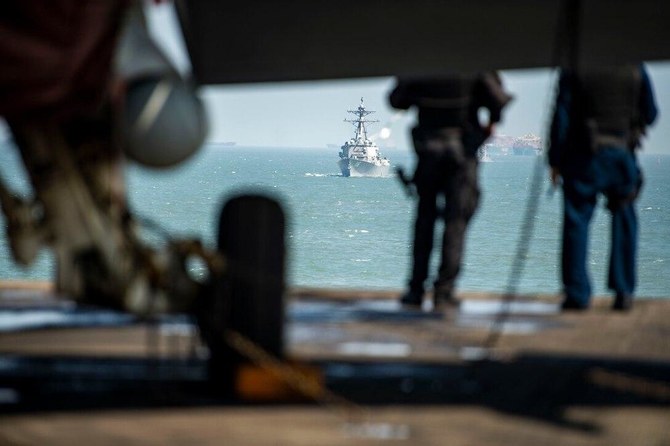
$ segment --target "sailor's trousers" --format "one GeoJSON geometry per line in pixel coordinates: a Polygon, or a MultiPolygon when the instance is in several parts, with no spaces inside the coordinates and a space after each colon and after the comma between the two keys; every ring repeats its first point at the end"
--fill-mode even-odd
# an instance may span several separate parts
{"type": "Polygon", "coordinates": [[[602,194],[608,198],[607,206],[612,215],[610,256],[609,260],[608,287],[619,294],[632,294],[636,284],[636,261],[638,225],[634,202],[641,185],[641,173],[634,152],[624,148],[606,147],[591,155],[578,156],[568,160],[562,170],[564,198],[564,217],[562,251],[562,279],[566,300],[581,307],[587,307],[590,301],[592,290],[587,267],[589,225],[593,215],[598,195],[602,194]]]}
{"type": "Polygon", "coordinates": [[[414,177],[419,199],[415,224],[413,251],[413,265],[409,288],[416,292],[423,292],[428,275],[436,221],[441,215],[444,220],[444,231],[442,241],[441,260],[437,276],[434,283],[435,291],[445,296],[451,294],[460,269],[467,226],[478,205],[480,193],[478,185],[476,149],[472,150],[465,149],[459,142],[453,143],[453,139],[438,135],[433,138],[426,138],[414,131],[414,142],[418,157],[418,162],[414,177]],[[438,199],[444,205],[438,206],[438,199]]]}

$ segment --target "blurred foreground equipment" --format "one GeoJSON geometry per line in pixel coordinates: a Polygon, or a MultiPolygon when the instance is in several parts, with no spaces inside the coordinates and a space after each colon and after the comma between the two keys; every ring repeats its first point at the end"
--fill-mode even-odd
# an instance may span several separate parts
{"type": "Polygon", "coordinates": [[[83,4],[76,0],[57,0],[45,3],[37,0],[13,1],[0,4],[0,57],[8,68],[0,73],[0,114],[6,118],[29,176],[34,196],[19,197],[0,178],[0,204],[7,219],[7,233],[15,262],[29,266],[43,246],[52,249],[57,267],[55,278],[56,291],[76,301],[118,309],[142,316],[179,312],[195,316],[210,351],[213,382],[220,383],[221,390],[232,391],[238,368],[245,360],[226,343],[230,330],[280,359],[283,352],[284,216],[279,204],[265,197],[238,197],[223,207],[218,250],[204,248],[199,240],[168,240],[162,247],[153,247],[140,237],[140,225],[127,206],[123,171],[125,156],[149,167],[171,167],[192,155],[203,143],[207,128],[203,107],[192,86],[180,76],[148,36],[140,1],[99,0],[83,4]],[[196,257],[206,267],[207,279],[198,280],[189,273],[188,263],[196,257]]]}
{"type": "Polygon", "coordinates": [[[34,191],[34,197],[19,197],[0,181],[0,203],[8,221],[7,230],[14,258],[19,264],[30,265],[41,247],[49,247],[55,254],[57,291],[77,300],[113,307],[143,315],[157,312],[190,310],[200,285],[189,277],[185,265],[188,256],[198,256],[214,271],[222,266],[215,253],[209,253],[196,241],[173,242],[161,249],[150,248],[140,240],[135,219],[127,207],[123,174],[124,155],[154,166],[172,165],[191,155],[203,142],[206,128],[202,107],[194,91],[176,72],[148,37],[140,2],[103,0],[84,4],[71,0],[60,0],[47,3],[29,0],[7,2],[0,6],[0,29],[5,37],[0,45],[0,55],[9,68],[0,75],[0,113],[6,118],[27,171],[34,191]]]}

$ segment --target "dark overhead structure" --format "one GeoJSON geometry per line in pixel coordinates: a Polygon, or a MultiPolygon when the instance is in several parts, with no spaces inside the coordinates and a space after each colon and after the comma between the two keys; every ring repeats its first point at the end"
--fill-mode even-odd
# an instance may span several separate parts
{"type": "Polygon", "coordinates": [[[471,70],[527,68],[577,64],[584,66],[665,59],[670,58],[670,3],[666,0],[311,0],[249,0],[233,2],[214,0],[176,0],[197,82],[204,84],[329,79],[397,75],[432,75],[471,70]]]}

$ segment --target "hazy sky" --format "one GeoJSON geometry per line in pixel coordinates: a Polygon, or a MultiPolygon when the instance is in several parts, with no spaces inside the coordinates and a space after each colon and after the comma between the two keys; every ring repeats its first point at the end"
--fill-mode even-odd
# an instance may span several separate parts
{"type": "MultiPolygon", "coordinates": [[[[414,121],[414,113],[400,113],[389,107],[387,97],[394,84],[393,78],[374,78],[359,80],[303,82],[220,87],[206,87],[203,92],[212,120],[211,141],[233,140],[246,145],[324,147],[326,143],[340,144],[353,135],[353,126],[342,121],[347,115],[346,110],[356,108],[362,96],[367,108],[378,111],[370,117],[378,119],[380,123],[370,126],[369,132],[374,134],[386,125],[392,129],[391,138],[399,148],[410,148],[408,139],[409,129],[414,121]]],[[[547,118],[552,76],[548,69],[521,73],[503,73],[505,85],[516,96],[504,117],[504,124],[499,127],[499,132],[514,135],[521,135],[529,132],[540,134],[547,118]],[[520,94],[532,90],[532,94],[520,94]]]]}
{"type": "MultiPolygon", "coordinates": [[[[378,112],[370,117],[381,121],[370,127],[369,132],[373,134],[388,124],[392,131],[389,143],[406,150],[411,148],[408,134],[414,118],[412,113],[399,115],[389,107],[387,97],[394,84],[392,77],[348,80],[217,86],[202,87],[201,93],[207,107],[210,119],[209,141],[236,141],[238,145],[324,148],[326,144],[341,144],[353,135],[353,127],[342,120],[347,117],[346,110],[356,108],[362,96],[367,107],[378,112]]],[[[519,136],[529,132],[544,136],[550,119],[555,75],[553,69],[502,71],[504,85],[516,97],[504,112],[502,124],[498,126],[498,133],[519,136]]],[[[670,110],[670,62],[648,64],[661,114],[655,126],[651,128],[644,146],[647,153],[670,153],[670,119],[665,119],[664,111],[670,110]]],[[[168,51],[177,65],[184,71],[188,70],[188,62],[171,5],[151,7],[150,24],[157,41],[168,51]]]]}
{"type": "MultiPolygon", "coordinates": [[[[356,108],[363,96],[367,108],[378,112],[370,117],[381,121],[377,124],[369,127],[369,133],[374,134],[387,124],[392,129],[391,137],[387,144],[406,150],[411,148],[408,133],[414,119],[413,113],[399,114],[389,107],[387,97],[394,84],[392,77],[347,80],[218,86],[203,87],[200,92],[208,110],[210,127],[209,141],[233,141],[245,146],[315,147],[324,149],[326,144],[341,144],[353,135],[353,127],[342,120],[349,117],[345,110],[356,108]]],[[[516,97],[504,112],[502,124],[498,126],[498,133],[518,136],[530,132],[544,136],[551,113],[552,91],[554,87],[554,71],[547,69],[502,71],[505,87],[516,97]]],[[[653,82],[661,115],[655,126],[651,128],[644,146],[646,152],[670,154],[670,120],[664,115],[670,108],[670,62],[647,64],[653,82]]],[[[189,64],[171,3],[149,6],[149,24],[154,37],[183,72],[189,71],[189,64]]]]}
{"type": "MultiPolygon", "coordinates": [[[[326,144],[340,144],[352,136],[353,127],[342,120],[347,116],[346,110],[356,108],[362,96],[365,100],[366,107],[378,111],[372,117],[381,121],[369,129],[373,134],[393,120],[391,137],[400,149],[410,147],[407,135],[414,119],[413,114],[398,114],[388,104],[387,96],[394,84],[393,78],[374,78],[358,80],[303,82],[206,87],[202,90],[211,121],[210,141],[236,141],[241,145],[322,147],[326,144]]],[[[551,116],[553,92],[555,85],[555,73],[548,69],[505,71],[501,73],[506,87],[516,97],[504,112],[503,122],[498,128],[499,133],[519,136],[530,132],[544,136],[551,116]]],[[[656,93],[660,110],[670,110],[670,63],[648,65],[656,93]]],[[[645,151],[670,153],[670,120],[661,119],[650,130],[645,146],[645,151]]]]}

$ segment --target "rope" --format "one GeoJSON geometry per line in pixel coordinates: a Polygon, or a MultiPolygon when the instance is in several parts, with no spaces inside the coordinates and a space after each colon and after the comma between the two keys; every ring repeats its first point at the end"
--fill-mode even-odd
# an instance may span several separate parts
{"type": "MultiPolygon", "coordinates": [[[[548,91],[543,110],[544,146],[543,155],[537,157],[533,168],[530,188],[514,259],[510,272],[502,301],[503,309],[494,321],[488,334],[483,343],[483,348],[491,350],[496,346],[503,333],[505,323],[509,319],[511,312],[511,305],[516,299],[520,282],[523,274],[531,243],[540,202],[548,148],[547,142],[550,136],[551,116],[548,111],[552,109],[551,104],[557,93],[558,84],[556,76],[553,81],[553,86],[548,91]]],[[[575,66],[578,59],[580,35],[579,30],[579,20],[581,0],[564,0],[559,11],[553,57],[554,65],[562,65],[575,66]],[[568,41],[567,49],[561,43],[564,39],[568,41]]]]}
{"type": "Polygon", "coordinates": [[[587,375],[589,381],[598,386],[634,395],[645,398],[650,398],[660,402],[666,402],[670,401],[670,386],[663,382],[655,380],[633,376],[621,373],[612,372],[601,368],[593,368],[587,375]]]}
{"type": "Polygon", "coordinates": [[[359,405],[326,388],[321,382],[311,379],[299,370],[268,352],[245,336],[236,331],[226,330],[224,337],[225,342],[240,354],[266,370],[298,392],[336,413],[345,420],[344,433],[349,437],[364,439],[387,440],[405,440],[410,438],[410,430],[409,425],[385,422],[371,422],[369,412],[359,405]]]}
{"type": "Polygon", "coordinates": [[[239,353],[284,382],[299,393],[330,409],[335,409],[343,415],[348,421],[355,420],[364,420],[366,413],[362,407],[331,391],[317,381],[310,378],[294,367],[276,357],[237,331],[227,330],[224,336],[225,342],[239,353]]]}
{"type": "Polygon", "coordinates": [[[492,324],[491,329],[482,346],[487,349],[493,349],[502,335],[506,321],[508,320],[511,313],[511,304],[517,297],[519,285],[523,274],[535,226],[535,219],[539,206],[541,193],[542,181],[544,177],[544,156],[538,156],[533,167],[533,172],[527,204],[522,222],[522,226],[518,242],[514,259],[508,279],[505,293],[502,300],[503,304],[503,308],[492,324]]]}

